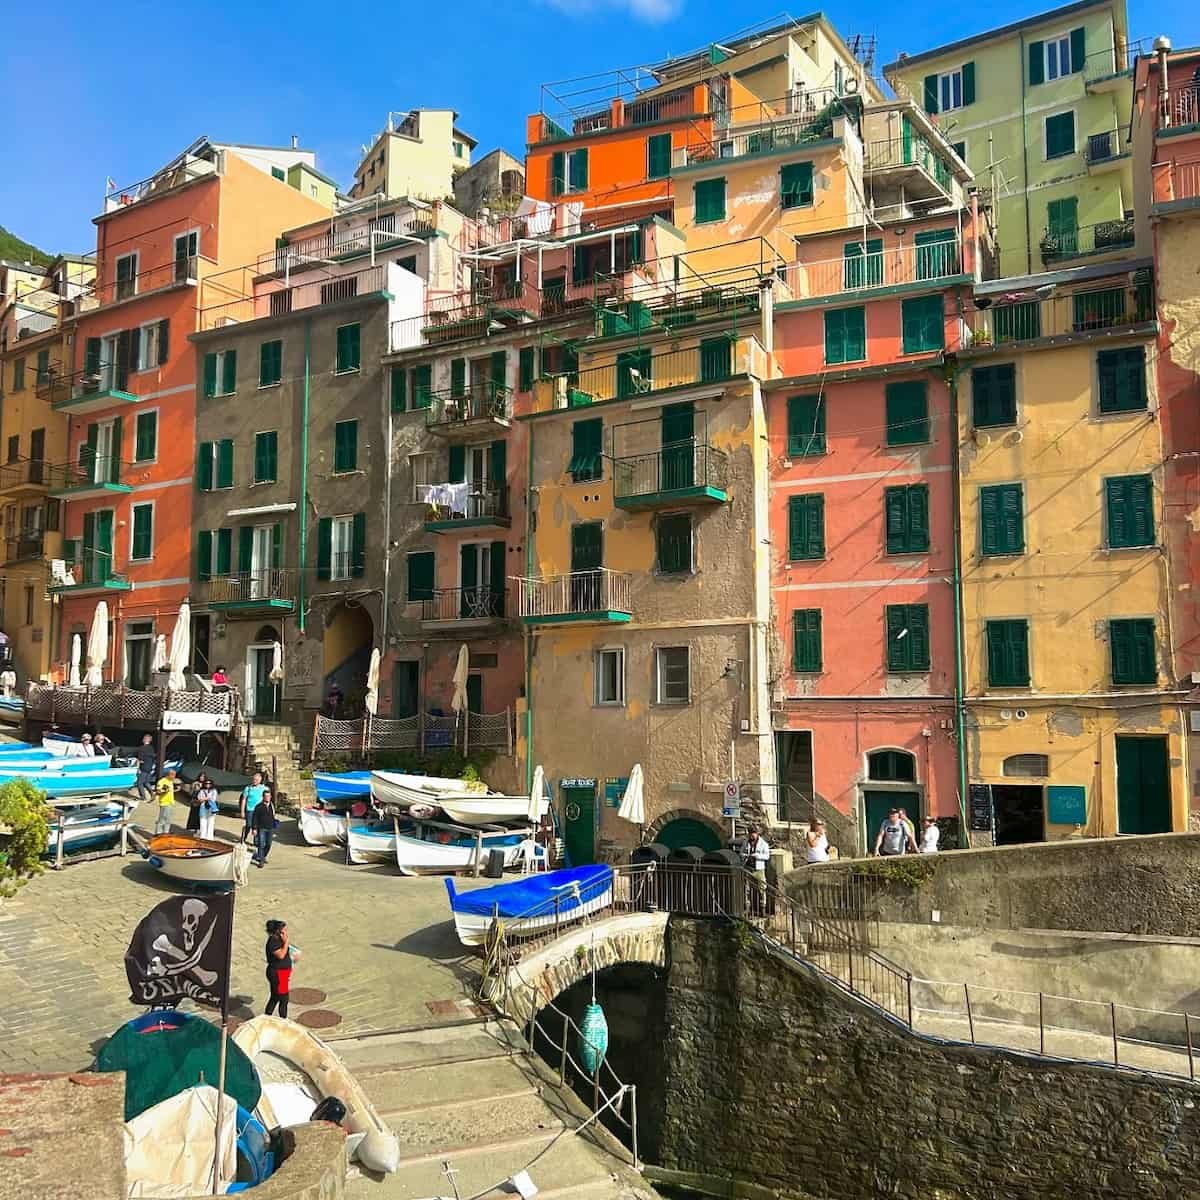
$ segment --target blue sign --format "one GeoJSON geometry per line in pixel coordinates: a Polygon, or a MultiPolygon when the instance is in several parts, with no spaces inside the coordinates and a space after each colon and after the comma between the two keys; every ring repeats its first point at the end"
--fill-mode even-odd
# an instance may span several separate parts
{"type": "Polygon", "coordinates": [[[1049,785],[1047,789],[1047,819],[1050,824],[1085,825],[1087,820],[1086,788],[1082,786],[1068,785],[1049,785]]]}
{"type": "Polygon", "coordinates": [[[628,783],[628,777],[624,778],[606,778],[605,783],[605,803],[612,808],[619,808],[622,799],[628,783]]]}

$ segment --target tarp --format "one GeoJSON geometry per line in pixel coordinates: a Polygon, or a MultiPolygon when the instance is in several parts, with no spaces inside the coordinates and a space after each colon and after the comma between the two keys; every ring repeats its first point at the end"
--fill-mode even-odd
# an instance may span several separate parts
{"type": "Polygon", "coordinates": [[[559,896],[558,911],[565,914],[581,904],[593,900],[612,884],[612,867],[602,863],[534,875],[517,881],[458,894],[450,878],[445,879],[453,911],[489,917],[498,908],[500,916],[512,918],[538,913],[554,913],[554,896],[559,896]]]}
{"type": "Polygon", "coordinates": [[[189,762],[181,765],[177,771],[179,778],[188,783],[195,782],[201,773],[206,774],[220,791],[229,790],[239,790],[251,784],[252,780],[251,776],[214,768],[201,763],[189,762]]]}
{"type": "MultiPolygon", "coordinates": [[[[210,1194],[215,1141],[218,1092],[215,1087],[203,1086],[189,1089],[152,1107],[126,1123],[124,1131],[127,1197],[187,1197],[210,1194]]],[[[237,1112],[235,1104],[226,1098],[221,1111],[221,1154],[219,1176],[223,1188],[237,1178],[236,1128],[237,1112]]]]}
{"type": "MultiPolygon", "coordinates": [[[[152,1106],[188,1088],[204,1083],[215,1084],[219,1078],[220,1029],[205,1019],[175,1010],[158,1010],[128,1023],[116,1031],[97,1055],[97,1071],[126,1071],[124,1120],[129,1121],[152,1106]]],[[[258,1103],[262,1087],[256,1070],[246,1054],[230,1038],[227,1049],[225,1092],[251,1113],[258,1103]]]]}

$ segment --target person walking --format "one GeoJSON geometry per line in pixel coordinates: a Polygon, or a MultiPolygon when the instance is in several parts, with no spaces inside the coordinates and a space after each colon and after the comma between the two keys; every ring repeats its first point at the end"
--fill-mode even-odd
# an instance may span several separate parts
{"type": "Polygon", "coordinates": [[[746,865],[753,875],[753,885],[754,893],[752,907],[756,914],[761,915],[765,910],[766,884],[767,886],[766,870],[770,855],[769,846],[757,827],[751,827],[746,849],[746,865]]]}
{"type": "Polygon", "coordinates": [[[251,819],[255,834],[256,851],[253,860],[256,866],[261,868],[265,866],[271,848],[276,821],[276,815],[272,792],[268,789],[264,789],[261,800],[254,808],[251,819]]]}
{"type": "Polygon", "coordinates": [[[157,756],[154,748],[152,735],[148,733],[143,735],[142,742],[136,751],[137,769],[137,785],[139,800],[143,802],[148,799],[153,790],[153,786],[157,775],[157,756]]]}
{"type": "Polygon", "coordinates": [[[888,813],[887,817],[880,827],[875,842],[873,852],[876,856],[889,856],[902,855],[911,849],[911,853],[917,853],[917,847],[901,817],[899,808],[891,808],[888,813]]]}
{"type": "Polygon", "coordinates": [[[917,831],[914,823],[909,817],[905,809],[902,807],[898,809],[900,819],[904,825],[911,841],[915,846],[917,839],[917,831]]]}
{"type": "Polygon", "coordinates": [[[218,809],[218,793],[214,784],[206,775],[202,774],[197,782],[196,797],[199,803],[199,821],[200,837],[211,840],[215,837],[215,820],[218,809]]]}
{"type": "Polygon", "coordinates": [[[269,1016],[278,1009],[278,1016],[287,1019],[291,975],[293,963],[286,922],[272,918],[266,922],[267,939],[265,948],[267,981],[270,989],[270,996],[264,1011],[269,1016]]]}
{"type": "Polygon", "coordinates": [[[807,863],[815,863],[826,862],[830,861],[829,845],[824,822],[819,819],[815,819],[805,837],[805,854],[807,863]]]}
{"type": "Polygon", "coordinates": [[[940,830],[935,818],[931,815],[925,816],[920,848],[920,854],[936,854],[938,850],[940,837],[940,830]]]}
{"type": "Polygon", "coordinates": [[[200,780],[198,779],[190,788],[186,788],[188,804],[188,814],[186,829],[190,832],[199,834],[201,826],[200,820],[201,816],[199,794],[200,780]]]}
{"type": "Polygon", "coordinates": [[[176,773],[174,768],[170,768],[158,782],[155,789],[158,807],[155,829],[155,835],[169,833],[171,828],[171,811],[176,799],[175,793],[176,785],[176,773]]]}
{"type": "Polygon", "coordinates": [[[243,790],[240,797],[240,813],[244,822],[241,841],[245,842],[252,834],[252,816],[255,809],[261,800],[265,789],[262,773],[257,771],[253,774],[251,784],[246,786],[243,790]]]}

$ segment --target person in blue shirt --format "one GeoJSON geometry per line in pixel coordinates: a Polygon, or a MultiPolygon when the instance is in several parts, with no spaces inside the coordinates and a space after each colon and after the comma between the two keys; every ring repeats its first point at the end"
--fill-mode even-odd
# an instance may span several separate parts
{"type": "Polygon", "coordinates": [[[254,810],[262,800],[265,788],[261,772],[255,772],[252,777],[252,782],[243,789],[240,798],[240,811],[244,824],[241,839],[243,843],[249,838],[252,832],[252,817],[254,810]]]}

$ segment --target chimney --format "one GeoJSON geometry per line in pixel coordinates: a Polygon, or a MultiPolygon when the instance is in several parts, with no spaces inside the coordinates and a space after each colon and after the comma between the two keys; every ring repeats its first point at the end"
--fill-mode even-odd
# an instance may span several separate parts
{"type": "Polygon", "coordinates": [[[1161,129],[1167,127],[1171,124],[1170,103],[1168,84],[1168,56],[1171,50],[1171,43],[1168,37],[1161,34],[1153,43],[1153,50],[1158,60],[1158,87],[1159,123],[1161,129]]]}
{"type": "Polygon", "coordinates": [[[293,149],[298,149],[298,135],[293,134],[291,138],[291,145],[293,149]]]}

